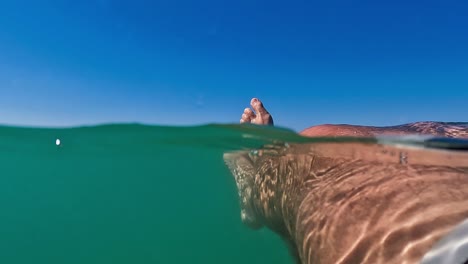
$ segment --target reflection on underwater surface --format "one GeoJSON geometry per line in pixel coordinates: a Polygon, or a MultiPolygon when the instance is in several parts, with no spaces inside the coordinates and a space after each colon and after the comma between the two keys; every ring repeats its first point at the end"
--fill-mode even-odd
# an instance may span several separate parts
{"type": "Polygon", "coordinates": [[[0,127],[0,202],[3,216],[0,220],[0,258],[7,263],[291,263],[292,259],[282,241],[267,229],[254,232],[243,225],[239,216],[239,205],[235,182],[223,160],[223,154],[233,151],[259,149],[263,146],[299,146],[297,150],[313,147],[329,155],[352,155],[361,159],[388,158],[389,162],[449,162],[450,166],[467,167],[468,140],[460,140],[409,138],[366,139],[362,138],[304,138],[286,129],[248,125],[210,125],[194,127],[171,127],[122,124],[61,129],[39,128],[0,127]],[[391,149],[404,144],[407,159],[391,152],[377,156],[371,153],[383,153],[382,149],[391,149]],[[354,145],[343,149],[343,144],[354,145]]]}
{"type": "Polygon", "coordinates": [[[236,181],[241,207],[241,218],[246,225],[254,229],[266,226],[284,239],[296,260],[301,263],[419,263],[424,256],[429,263],[463,263],[468,260],[468,238],[459,239],[459,235],[449,235],[450,250],[431,250],[437,241],[443,238],[456,226],[468,218],[468,154],[466,140],[411,135],[403,137],[384,137],[361,139],[318,139],[313,143],[300,144],[292,143],[270,145],[254,151],[237,151],[224,154],[224,158],[236,181]],[[459,260],[454,262],[446,259],[459,260]]]}

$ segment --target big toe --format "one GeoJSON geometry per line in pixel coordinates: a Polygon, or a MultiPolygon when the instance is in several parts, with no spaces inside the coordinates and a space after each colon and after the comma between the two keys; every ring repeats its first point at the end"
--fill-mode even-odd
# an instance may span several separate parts
{"type": "Polygon", "coordinates": [[[273,125],[273,120],[271,116],[264,106],[262,102],[258,99],[256,98],[252,98],[251,103],[252,108],[253,108],[256,113],[256,115],[252,123],[267,125],[273,125]]]}
{"type": "Polygon", "coordinates": [[[251,103],[252,108],[254,109],[257,114],[267,114],[268,112],[263,105],[263,104],[260,100],[256,98],[252,98],[251,103]]]}

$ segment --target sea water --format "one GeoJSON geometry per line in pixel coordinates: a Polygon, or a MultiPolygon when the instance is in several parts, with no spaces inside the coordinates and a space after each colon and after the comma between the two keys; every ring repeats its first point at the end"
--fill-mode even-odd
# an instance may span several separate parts
{"type": "MultiPolygon", "coordinates": [[[[266,144],[309,143],[328,141],[348,141],[357,139],[308,139],[286,129],[248,125],[209,125],[189,127],[170,127],[133,124],[121,124],[57,129],[45,128],[0,127],[0,263],[9,263],[208,263],[292,263],[289,253],[280,238],[265,228],[257,231],[251,230],[241,223],[239,204],[235,182],[223,161],[223,153],[236,150],[259,148],[266,144]]],[[[433,147],[457,149],[449,151],[462,151],[467,145],[466,141],[437,141],[433,147]]],[[[390,139],[386,144],[394,142],[390,139]]]]}

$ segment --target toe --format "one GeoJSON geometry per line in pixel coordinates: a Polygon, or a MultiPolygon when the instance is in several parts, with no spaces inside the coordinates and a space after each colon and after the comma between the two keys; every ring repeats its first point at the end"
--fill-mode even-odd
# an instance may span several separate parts
{"type": "Polygon", "coordinates": [[[251,123],[251,121],[253,118],[253,116],[249,114],[243,113],[241,117],[240,123],[251,123]]]}
{"type": "Polygon", "coordinates": [[[267,110],[264,108],[263,104],[259,99],[255,98],[254,97],[251,101],[251,105],[254,110],[255,110],[257,114],[268,114],[267,110]]]}
{"type": "Polygon", "coordinates": [[[251,122],[252,123],[263,125],[273,125],[273,120],[271,116],[267,110],[265,108],[260,100],[254,97],[251,101],[251,105],[253,109],[254,109],[256,113],[252,119],[251,122]]]}
{"type": "Polygon", "coordinates": [[[249,108],[245,108],[244,111],[243,115],[244,115],[249,118],[252,119],[256,117],[253,111],[249,108]]]}

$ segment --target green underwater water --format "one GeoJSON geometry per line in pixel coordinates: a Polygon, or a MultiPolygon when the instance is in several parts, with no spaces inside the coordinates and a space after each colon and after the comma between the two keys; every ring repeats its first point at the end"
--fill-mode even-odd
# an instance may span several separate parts
{"type": "Polygon", "coordinates": [[[58,129],[40,128],[0,127],[0,263],[235,263],[292,263],[289,253],[280,238],[265,228],[257,231],[251,230],[242,224],[235,182],[222,160],[223,152],[241,149],[257,148],[265,144],[275,142],[311,142],[287,129],[246,125],[211,125],[192,127],[169,127],[126,124],[58,129]],[[56,139],[60,139],[60,145],[56,145],[56,139]]]}
{"type": "MultiPolygon", "coordinates": [[[[106,125],[102,126],[60,129],[0,127],[0,209],[0,263],[225,263],[290,263],[289,254],[279,238],[267,230],[251,231],[241,223],[235,181],[223,163],[222,154],[229,149],[258,146],[264,143],[261,139],[245,137],[249,133],[261,137],[265,131],[246,127],[229,126],[169,127],[134,125],[106,125]],[[60,139],[60,145],[56,146],[56,139],[60,139]]],[[[267,133],[289,137],[296,137],[288,131],[275,130],[267,133]]]]}

